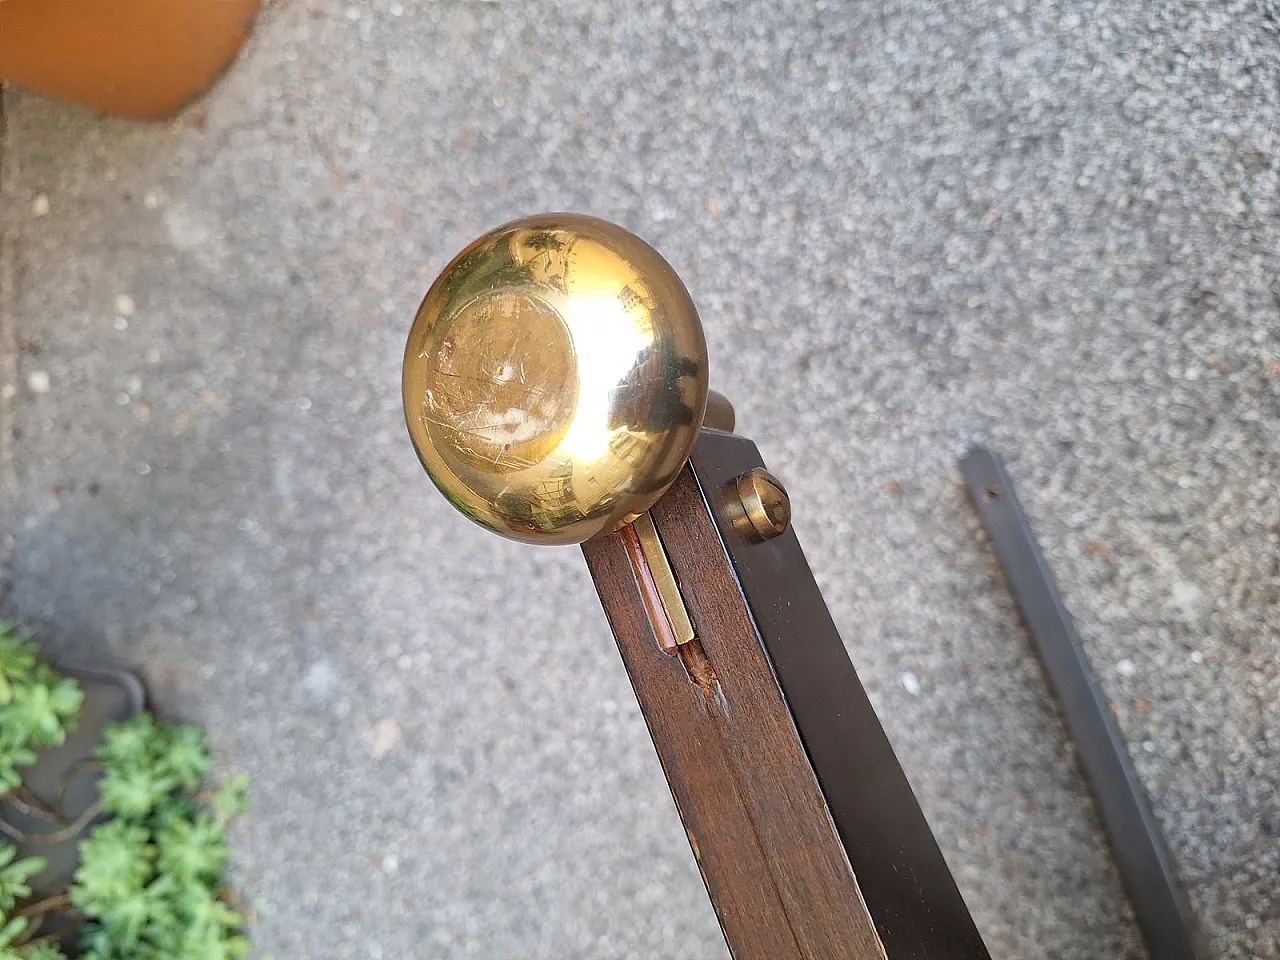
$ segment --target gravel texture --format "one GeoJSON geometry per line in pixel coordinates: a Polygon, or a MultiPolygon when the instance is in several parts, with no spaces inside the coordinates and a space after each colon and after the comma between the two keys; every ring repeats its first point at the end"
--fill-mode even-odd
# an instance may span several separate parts
{"type": "Polygon", "coordinates": [[[684,275],[707,324],[715,380],[794,497],[797,527],[854,659],[997,960],[1140,958],[1141,950],[1067,741],[960,484],[954,460],[975,440],[1005,453],[1218,960],[1280,958],[1280,8],[1274,3],[671,2],[663,5],[296,0],[268,7],[245,55],[212,95],[168,124],[128,124],[10,90],[0,180],[0,518],[5,612],[32,622],[52,647],[136,664],[162,710],[204,723],[224,767],[251,775],[256,811],[235,835],[240,883],[256,904],[259,955],[278,958],[720,958],[726,953],[610,636],[577,551],[520,547],[483,534],[449,509],[417,467],[400,419],[397,370],[409,319],[430,278],[465,241],[505,219],[545,209],[578,209],[621,221],[654,243],[684,275]]]}

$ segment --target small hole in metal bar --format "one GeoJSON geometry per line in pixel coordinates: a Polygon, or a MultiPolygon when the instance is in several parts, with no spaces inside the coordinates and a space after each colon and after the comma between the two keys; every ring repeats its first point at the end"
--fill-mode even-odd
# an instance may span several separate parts
{"type": "Polygon", "coordinates": [[[989,501],[993,501],[999,498],[1000,494],[999,488],[995,487],[988,487],[985,492],[986,499],[989,501]]]}

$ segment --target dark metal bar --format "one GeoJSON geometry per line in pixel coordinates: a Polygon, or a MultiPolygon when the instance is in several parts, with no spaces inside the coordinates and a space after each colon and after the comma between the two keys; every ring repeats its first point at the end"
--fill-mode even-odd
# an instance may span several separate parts
{"type": "Polygon", "coordinates": [[[861,684],[793,531],[767,541],[750,540],[735,528],[725,509],[725,497],[738,477],[763,463],[754,443],[741,437],[704,429],[696,442],[690,464],[772,668],[821,789],[866,905],[889,960],[989,960],[989,956],[925,818],[861,684]]]}
{"type": "Polygon", "coordinates": [[[1202,957],[1191,911],[1175,880],[1172,864],[1159,826],[1146,803],[1120,735],[1044,559],[1015,494],[1010,477],[995,452],[975,446],[959,463],[969,494],[982,521],[1077,750],[1081,765],[1091,788],[1120,873],[1152,960],[1198,960],[1202,957]]]}

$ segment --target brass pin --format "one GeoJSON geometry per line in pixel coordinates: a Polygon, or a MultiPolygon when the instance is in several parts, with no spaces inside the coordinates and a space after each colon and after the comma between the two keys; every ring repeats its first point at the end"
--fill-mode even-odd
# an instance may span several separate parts
{"type": "Polygon", "coordinates": [[[727,506],[732,521],[737,528],[745,534],[761,540],[771,539],[780,535],[788,528],[791,518],[791,511],[789,497],[779,480],[763,468],[756,467],[736,480],[729,493],[727,506]]]}

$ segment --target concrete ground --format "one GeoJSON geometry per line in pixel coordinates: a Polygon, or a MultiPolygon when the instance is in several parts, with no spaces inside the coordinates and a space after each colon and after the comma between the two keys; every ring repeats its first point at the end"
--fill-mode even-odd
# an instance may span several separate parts
{"type": "Polygon", "coordinates": [[[579,554],[499,542],[451,511],[417,467],[400,418],[397,368],[410,317],[433,274],[473,235],[521,213],[572,208],[619,220],[654,243],[683,274],[707,324],[715,381],[794,495],[797,527],[851,652],[995,958],[1085,960],[1143,955],[1072,755],[953,467],[974,440],[1003,450],[1114,709],[1217,959],[1280,958],[1280,51],[1276,2],[695,2],[651,4],[293,0],[269,6],[245,55],[210,97],[167,124],[131,124],[8,90],[0,183],[0,508],[5,612],[32,622],[52,649],[133,663],[149,679],[158,708],[206,725],[222,766],[252,776],[255,812],[235,835],[239,883],[255,903],[262,958],[719,958],[726,952],[579,554]]]}

